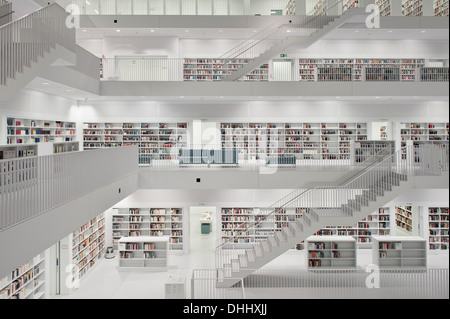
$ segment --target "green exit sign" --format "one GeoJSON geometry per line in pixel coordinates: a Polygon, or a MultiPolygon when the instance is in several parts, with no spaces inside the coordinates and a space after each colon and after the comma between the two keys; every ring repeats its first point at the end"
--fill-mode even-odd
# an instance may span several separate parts
{"type": "Polygon", "coordinates": [[[287,54],[280,54],[280,57],[284,58],[287,57],[287,54]]]}

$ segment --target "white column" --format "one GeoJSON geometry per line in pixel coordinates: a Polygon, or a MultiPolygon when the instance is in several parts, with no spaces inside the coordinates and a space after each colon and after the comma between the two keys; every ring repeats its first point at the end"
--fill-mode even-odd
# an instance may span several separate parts
{"type": "Polygon", "coordinates": [[[305,16],[307,12],[306,11],[306,0],[294,0],[295,4],[295,15],[298,15],[305,16]]]}
{"type": "Polygon", "coordinates": [[[434,16],[434,2],[436,1],[424,0],[423,2],[423,6],[422,8],[423,12],[423,16],[434,16]]]}
{"type": "Polygon", "coordinates": [[[403,15],[402,10],[402,0],[391,0],[391,16],[401,16],[403,15]]]}

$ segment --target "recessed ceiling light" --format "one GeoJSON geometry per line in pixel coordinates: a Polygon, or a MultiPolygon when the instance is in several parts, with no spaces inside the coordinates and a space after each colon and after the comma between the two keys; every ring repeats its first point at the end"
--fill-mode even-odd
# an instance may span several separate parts
{"type": "Polygon", "coordinates": [[[184,96],[180,96],[181,99],[184,99],[184,96]]]}
{"type": "Polygon", "coordinates": [[[359,30],[356,30],[353,32],[358,33],[359,33],[359,30]]]}
{"type": "Polygon", "coordinates": [[[87,32],[87,30],[83,29],[82,32],[87,32]]]}
{"type": "Polygon", "coordinates": [[[292,32],[290,31],[292,30],[287,30],[288,33],[292,32]]]}
{"type": "Polygon", "coordinates": [[[337,95],[336,99],[340,99],[342,97],[338,96],[337,95]]]}
{"type": "Polygon", "coordinates": [[[378,97],[377,95],[376,99],[380,99],[379,95],[378,97]]]}
{"type": "Polygon", "coordinates": [[[189,30],[184,30],[184,32],[189,32],[189,30]]]}
{"type": "Polygon", "coordinates": [[[155,30],[153,29],[151,30],[149,31],[151,32],[155,32],[155,30]]]}
{"type": "Polygon", "coordinates": [[[424,30],[422,30],[421,33],[426,33],[426,31],[424,30]]]}
{"type": "Polygon", "coordinates": [[[43,85],[49,85],[49,83],[45,82],[44,81],[43,85]]]}
{"type": "Polygon", "coordinates": [[[221,96],[220,95],[220,99],[223,99],[225,97],[221,96]]]}
{"type": "Polygon", "coordinates": [[[388,33],[392,33],[394,31],[390,30],[389,29],[388,33]]]}
{"type": "Polygon", "coordinates": [[[121,30],[116,30],[116,32],[121,32],[121,30]]]}

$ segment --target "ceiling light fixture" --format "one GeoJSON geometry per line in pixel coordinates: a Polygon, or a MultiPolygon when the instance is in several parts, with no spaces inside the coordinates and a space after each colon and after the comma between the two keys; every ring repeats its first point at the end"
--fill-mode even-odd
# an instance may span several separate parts
{"type": "Polygon", "coordinates": [[[116,30],[116,32],[121,32],[121,30],[116,30]]]}
{"type": "Polygon", "coordinates": [[[151,30],[149,31],[151,32],[155,32],[155,30],[153,29],[151,30]]]}

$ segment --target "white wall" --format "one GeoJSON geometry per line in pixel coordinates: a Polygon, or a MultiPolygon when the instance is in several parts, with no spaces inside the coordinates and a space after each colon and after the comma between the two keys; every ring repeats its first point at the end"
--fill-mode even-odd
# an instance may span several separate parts
{"type": "MultiPolygon", "coordinates": [[[[78,121],[78,107],[76,102],[65,98],[27,89],[23,89],[10,100],[4,102],[0,102],[0,145],[5,144],[7,140],[6,137],[7,132],[6,127],[6,117],[21,117],[27,119],[61,120],[64,121],[78,121]]],[[[81,140],[82,136],[82,132],[78,129],[77,140],[81,140]]]]}
{"type": "MultiPolygon", "coordinates": [[[[177,37],[143,37],[137,36],[135,37],[105,37],[103,41],[103,52],[106,58],[113,58],[116,56],[134,56],[138,55],[145,56],[157,56],[173,58],[178,57],[179,48],[179,42],[177,37]]],[[[98,51],[97,45],[99,44],[94,44],[98,51]]]]}

